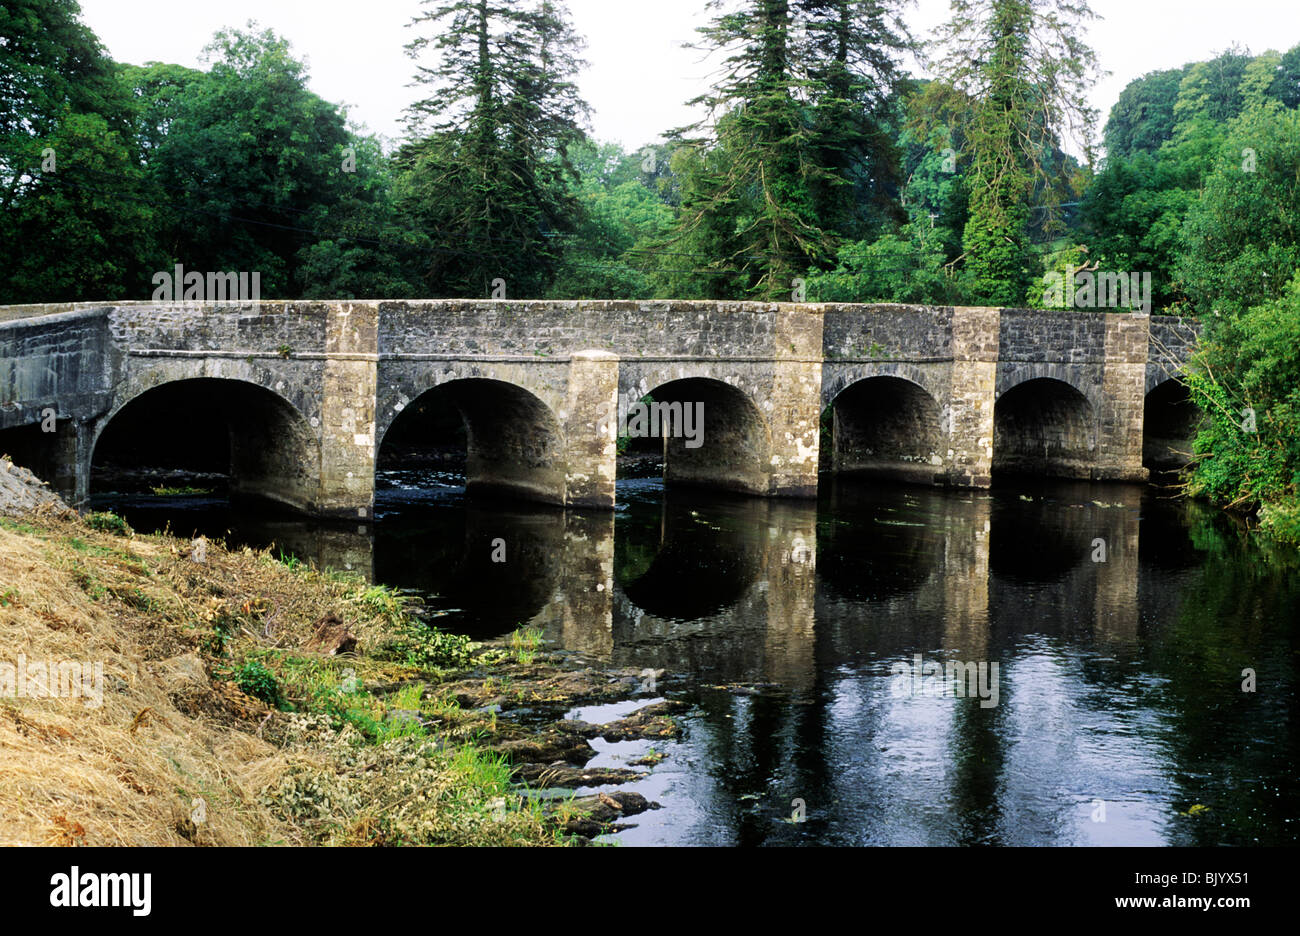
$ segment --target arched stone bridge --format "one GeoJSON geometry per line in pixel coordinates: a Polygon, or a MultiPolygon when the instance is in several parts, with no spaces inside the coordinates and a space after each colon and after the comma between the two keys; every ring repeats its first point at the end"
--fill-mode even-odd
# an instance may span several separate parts
{"type": "Polygon", "coordinates": [[[613,507],[619,399],[705,404],[703,444],[692,448],[680,437],[665,441],[666,478],[773,496],[810,496],[816,493],[819,467],[939,484],[982,488],[1001,470],[1103,480],[1142,480],[1186,450],[1195,414],[1175,376],[1197,340],[1194,324],[1183,319],[1097,312],[1052,312],[992,308],[644,301],[457,301],[275,302],[218,304],[134,302],[0,308],[0,452],[8,452],[80,504],[88,494],[97,445],[116,419],[150,417],[160,440],[210,419],[213,439],[228,446],[232,488],[320,515],[369,519],[373,506],[377,455],[389,430],[436,393],[455,406],[465,423],[469,488],[502,490],[558,505],[613,507]],[[823,420],[834,450],[821,452],[823,420]]]}

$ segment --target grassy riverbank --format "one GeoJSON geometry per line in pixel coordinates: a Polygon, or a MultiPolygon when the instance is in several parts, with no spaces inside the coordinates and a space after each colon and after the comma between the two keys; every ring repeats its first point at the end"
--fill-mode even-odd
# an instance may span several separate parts
{"type": "MultiPolygon", "coordinates": [[[[538,663],[534,633],[486,649],[417,624],[402,597],[359,580],[279,560],[271,554],[133,533],[110,514],[82,518],[48,507],[21,517],[0,518],[0,664],[39,661],[103,662],[102,704],[92,698],[0,697],[0,844],[175,845],[323,844],[328,845],[453,844],[555,845],[564,842],[575,807],[547,811],[513,787],[509,747],[534,743],[495,712],[466,709],[509,690],[520,699],[556,690],[568,676],[538,663]]],[[[605,678],[578,680],[586,694],[605,678]]]]}

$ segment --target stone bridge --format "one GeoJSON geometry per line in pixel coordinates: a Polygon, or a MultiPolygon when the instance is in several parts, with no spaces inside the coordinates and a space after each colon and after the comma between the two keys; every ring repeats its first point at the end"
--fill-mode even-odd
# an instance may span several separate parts
{"type": "Polygon", "coordinates": [[[373,512],[376,464],[389,434],[419,438],[430,403],[453,407],[464,423],[467,487],[573,507],[613,507],[620,406],[650,396],[656,403],[704,404],[703,444],[677,437],[663,439],[666,479],[769,496],[814,496],[820,468],[934,484],[985,488],[997,473],[1028,473],[1082,479],[1139,481],[1186,453],[1196,414],[1176,376],[1197,341],[1194,323],[1172,317],[988,308],[654,301],[453,301],[270,302],[221,304],[136,302],[0,307],[0,448],[79,504],[85,502],[109,438],[118,435],[117,452],[174,446],[209,447],[238,494],[263,497],[318,516],[369,519],[373,512]]]}

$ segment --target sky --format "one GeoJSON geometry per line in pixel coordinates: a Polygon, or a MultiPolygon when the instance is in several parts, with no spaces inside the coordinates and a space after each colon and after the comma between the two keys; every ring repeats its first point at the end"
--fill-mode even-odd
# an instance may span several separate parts
{"type": "MultiPolygon", "coordinates": [[[[116,60],[136,64],[158,60],[201,68],[202,49],[220,27],[244,25],[251,18],[283,35],[309,64],[311,89],[327,100],[348,105],[350,119],[394,140],[401,135],[402,112],[418,93],[409,86],[416,66],[402,48],[416,33],[405,26],[421,8],[417,0],[226,0],[212,3],[178,3],[174,0],[80,0],[85,20],[116,60]]],[[[586,39],[589,67],[578,76],[579,86],[592,109],[590,130],[598,140],[618,142],[630,151],[656,139],[663,131],[690,123],[694,116],[684,103],[704,90],[718,63],[682,46],[709,17],[702,0],[568,0],[573,24],[586,39]]],[[[1106,75],[1090,95],[1103,121],[1125,84],[1144,73],[1206,59],[1236,41],[1256,54],[1273,47],[1282,52],[1300,42],[1300,0],[1092,0],[1091,7],[1102,18],[1091,23],[1087,33],[1106,75]]],[[[916,0],[904,16],[913,33],[922,37],[948,16],[949,0],[916,0]]]]}

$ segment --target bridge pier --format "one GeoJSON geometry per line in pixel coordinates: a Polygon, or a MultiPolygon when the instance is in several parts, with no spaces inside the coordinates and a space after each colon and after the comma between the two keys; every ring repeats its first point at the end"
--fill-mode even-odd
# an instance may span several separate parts
{"type": "Polygon", "coordinates": [[[619,356],[609,351],[590,350],[576,353],[570,358],[564,410],[560,415],[565,437],[565,506],[612,509],[615,505],[615,482],[617,463],[619,356]]]}
{"type": "Polygon", "coordinates": [[[1137,314],[1123,315],[1116,314],[1105,317],[1105,350],[1102,377],[1102,401],[1098,423],[1098,453],[1092,476],[1094,480],[1145,482],[1150,472],[1143,464],[1144,414],[1147,371],[1150,343],[1150,316],[1137,314]]]}
{"type": "Polygon", "coordinates": [[[330,306],[325,327],[325,360],[322,381],[321,412],[321,458],[318,512],[327,516],[367,520],[372,519],[375,487],[378,318],[378,305],[374,303],[341,303],[330,306]]]}
{"type": "Polygon", "coordinates": [[[949,484],[960,487],[988,488],[991,484],[994,428],[994,412],[1000,329],[1000,310],[995,308],[958,307],[953,309],[951,338],[952,364],[950,389],[946,469],[949,484]]]}

